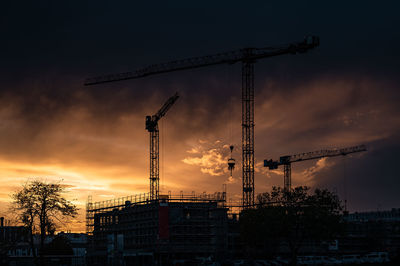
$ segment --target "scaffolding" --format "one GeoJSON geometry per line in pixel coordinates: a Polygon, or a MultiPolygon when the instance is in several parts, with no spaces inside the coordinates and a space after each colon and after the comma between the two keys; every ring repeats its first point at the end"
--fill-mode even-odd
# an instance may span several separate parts
{"type": "Polygon", "coordinates": [[[94,219],[95,215],[112,211],[116,211],[121,210],[127,207],[131,207],[139,205],[149,205],[149,206],[153,203],[161,201],[169,203],[177,203],[181,202],[190,203],[199,203],[216,202],[218,205],[218,207],[227,207],[226,202],[226,192],[216,192],[212,194],[208,194],[205,192],[197,194],[193,190],[191,194],[186,194],[182,191],[178,194],[171,194],[170,190],[167,195],[160,195],[158,199],[151,200],[150,193],[142,193],[108,200],[96,202],[92,202],[92,198],[93,197],[89,196],[86,206],[86,233],[89,235],[93,235],[94,223],[94,219]]]}
{"type": "Polygon", "coordinates": [[[194,256],[220,256],[226,251],[227,243],[227,217],[228,208],[226,202],[226,192],[217,192],[212,194],[192,192],[188,194],[181,191],[175,195],[170,192],[166,194],[160,194],[158,199],[151,199],[150,193],[145,193],[92,203],[92,198],[88,198],[86,214],[86,226],[89,237],[89,257],[94,263],[104,261],[111,265],[123,259],[127,264],[144,264],[151,263],[137,260],[148,260],[167,261],[172,257],[190,258],[194,256]]]}

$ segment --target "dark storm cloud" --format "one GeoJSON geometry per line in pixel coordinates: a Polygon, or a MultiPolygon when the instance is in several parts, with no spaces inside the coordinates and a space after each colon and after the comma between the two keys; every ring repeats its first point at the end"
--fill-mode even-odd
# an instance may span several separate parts
{"type": "Polygon", "coordinates": [[[399,181],[397,172],[393,169],[397,166],[398,155],[400,150],[399,135],[392,138],[377,141],[370,143],[369,150],[361,155],[343,159],[336,162],[334,166],[327,170],[319,172],[315,178],[319,180],[319,185],[325,187],[331,188],[336,188],[339,192],[343,199],[347,199],[350,211],[363,210],[375,210],[381,208],[397,207],[399,203],[398,190],[399,181]]]}
{"type": "Polygon", "coordinates": [[[16,4],[8,3],[3,6],[2,18],[3,46],[8,49],[5,55],[6,61],[15,67],[23,68],[22,63],[30,67],[38,66],[49,67],[56,65],[70,70],[76,68],[79,72],[85,70],[94,74],[116,71],[151,63],[182,57],[212,53],[249,46],[263,46],[300,39],[306,34],[316,34],[321,36],[322,44],[317,60],[325,61],[325,67],[339,67],[366,64],[370,65],[395,63],[393,56],[398,57],[399,36],[396,29],[399,22],[396,12],[398,5],[395,1],[379,4],[374,1],[365,1],[361,4],[336,1],[329,2],[311,1],[286,3],[269,3],[265,1],[256,1],[251,4],[230,1],[206,2],[198,3],[179,1],[166,3],[161,1],[156,3],[121,1],[116,3],[105,1],[68,1],[62,2],[46,1],[24,2],[16,4]]]}
{"type": "MultiPolygon", "coordinates": [[[[352,146],[365,143],[370,151],[378,149],[385,151],[388,146],[377,145],[381,142],[390,143],[396,146],[400,124],[400,110],[397,105],[400,99],[397,81],[353,75],[342,75],[338,76],[321,76],[310,82],[296,84],[291,82],[292,89],[288,92],[279,91],[272,94],[267,93],[275,88],[285,87],[287,83],[280,81],[268,80],[268,86],[258,98],[261,102],[256,110],[256,119],[257,123],[256,132],[256,159],[276,159],[280,156],[332,148],[352,146]]],[[[332,166],[337,161],[329,159],[326,164],[321,162],[297,163],[293,169],[293,184],[300,185],[326,186],[324,176],[327,172],[330,179],[328,188],[338,187],[344,174],[332,166]]],[[[363,173],[369,175],[367,179],[379,181],[379,176],[375,171],[365,172],[360,169],[367,169],[374,167],[369,161],[364,160],[354,165],[352,176],[360,184],[364,183],[363,173]]],[[[261,184],[282,185],[282,177],[278,182],[265,180],[265,176],[257,176],[261,184]]],[[[369,209],[373,200],[357,202],[358,209],[369,209]]],[[[383,198],[398,198],[392,190],[392,194],[382,195],[383,198]]],[[[388,166],[387,171],[396,172],[395,167],[388,166]]],[[[369,190],[375,190],[374,186],[367,186],[365,193],[369,190]]],[[[391,205],[381,205],[388,207],[397,206],[392,200],[391,205]]],[[[352,192],[353,186],[348,186],[348,194],[352,192]]],[[[392,149],[384,152],[390,155],[392,149]]],[[[343,195],[343,187],[339,192],[343,195]]],[[[353,159],[348,159],[350,165],[353,159]]],[[[395,187],[399,184],[396,180],[395,187]]]]}

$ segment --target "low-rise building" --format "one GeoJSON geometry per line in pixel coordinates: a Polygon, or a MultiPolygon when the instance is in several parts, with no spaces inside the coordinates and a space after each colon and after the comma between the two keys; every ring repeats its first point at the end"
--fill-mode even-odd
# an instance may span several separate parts
{"type": "Polygon", "coordinates": [[[169,196],[162,196],[157,200],[149,200],[145,197],[140,200],[129,199],[117,200],[115,205],[103,203],[93,205],[89,210],[88,226],[92,229],[92,244],[89,255],[92,264],[122,265],[125,263],[129,265],[150,265],[155,264],[162,265],[177,260],[191,260],[197,258],[210,258],[214,260],[220,260],[226,255],[227,247],[227,209],[224,205],[225,201],[225,196],[221,193],[213,195],[194,195],[173,197],[169,196]]]}

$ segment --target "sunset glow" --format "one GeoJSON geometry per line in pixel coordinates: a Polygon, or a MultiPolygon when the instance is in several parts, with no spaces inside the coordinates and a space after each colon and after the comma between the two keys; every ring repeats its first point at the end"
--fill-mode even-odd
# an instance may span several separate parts
{"type": "Polygon", "coordinates": [[[85,78],[104,73],[131,71],[141,66],[249,47],[262,47],[304,38],[303,34],[314,33],[321,37],[321,47],[307,54],[287,55],[260,60],[255,65],[255,194],[271,190],[271,186],[283,186],[283,169],[270,170],[263,166],[264,159],[277,159],[281,156],[312,151],[366,144],[368,151],[343,157],[322,159],[294,164],[292,168],[293,186],[323,187],[336,191],[342,199],[346,198],[350,211],[398,207],[400,203],[398,192],[397,155],[400,145],[400,102],[398,66],[398,36],[393,37],[398,30],[395,22],[376,22],[367,17],[355,20],[353,13],[360,10],[348,11],[339,6],[321,7],[321,13],[316,14],[312,8],[285,18],[277,15],[272,8],[254,8],[249,19],[241,21],[243,6],[235,6],[233,13],[227,12],[225,7],[219,6],[206,11],[213,13],[203,18],[190,7],[182,20],[175,15],[182,7],[171,9],[169,14],[149,8],[153,17],[141,14],[141,9],[134,7],[113,13],[114,7],[104,7],[104,14],[82,4],[80,8],[60,9],[44,16],[12,12],[5,17],[0,80],[0,215],[13,220],[9,207],[12,194],[28,181],[36,179],[61,183],[67,187],[67,195],[80,209],[76,222],[66,223],[61,230],[85,231],[85,205],[89,195],[96,201],[149,192],[149,133],[145,128],[145,116],[154,114],[171,95],[178,90],[180,98],[159,123],[160,135],[160,193],[203,192],[214,193],[227,185],[228,199],[239,202],[242,196],[241,63],[205,67],[92,86],[83,86],[85,78]],[[227,167],[230,144],[234,146],[232,157],[237,161],[231,177],[227,167]],[[338,13],[343,13],[339,22],[338,13]]]}

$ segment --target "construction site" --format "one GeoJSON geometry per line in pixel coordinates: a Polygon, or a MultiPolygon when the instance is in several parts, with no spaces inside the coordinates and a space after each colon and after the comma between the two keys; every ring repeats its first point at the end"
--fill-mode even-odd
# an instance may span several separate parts
{"type": "Polygon", "coordinates": [[[122,198],[111,201],[88,203],[87,216],[87,224],[88,232],[92,237],[92,244],[89,258],[93,264],[100,264],[106,261],[108,265],[121,265],[125,263],[133,265],[150,265],[156,262],[161,265],[176,259],[190,259],[196,257],[203,257],[222,258],[227,249],[227,213],[228,209],[225,205],[225,193],[216,193],[211,195],[207,194],[197,195],[193,194],[187,195],[160,195],[159,199],[151,200],[148,194],[122,198]]]}
{"type": "MultiPolygon", "coordinates": [[[[150,184],[148,193],[99,202],[93,202],[89,197],[86,213],[86,226],[89,237],[88,262],[92,265],[167,265],[172,262],[183,262],[197,258],[212,261],[222,261],[229,257],[239,256],[243,252],[239,238],[238,221],[242,210],[255,208],[255,187],[254,176],[255,168],[254,147],[254,65],[258,60],[288,54],[300,54],[319,46],[319,37],[309,36],[303,41],[284,45],[261,48],[245,48],[240,50],[201,57],[197,57],[160,64],[155,64],[135,71],[108,75],[87,79],[84,85],[93,85],[124,80],[142,78],[157,74],[222,64],[242,63],[242,134],[241,145],[242,155],[241,162],[242,198],[240,203],[227,202],[226,190],[212,194],[201,193],[160,194],[159,183],[159,132],[158,123],[179,98],[179,94],[175,92],[154,115],[146,116],[145,128],[149,133],[149,156],[150,160],[149,178],[150,184]]],[[[340,149],[324,150],[280,157],[279,161],[265,160],[263,166],[276,170],[280,164],[284,166],[283,188],[287,190],[291,190],[291,163],[327,157],[339,156],[367,150],[364,145],[340,149]]],[[[231,172],[235,167],[236,162],[232,155],[233,146],[230,146],[231,155],[226,165],[231,172]]]]}

